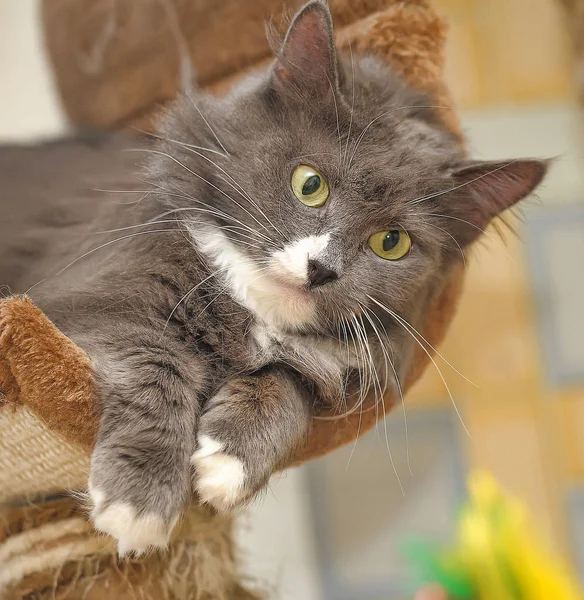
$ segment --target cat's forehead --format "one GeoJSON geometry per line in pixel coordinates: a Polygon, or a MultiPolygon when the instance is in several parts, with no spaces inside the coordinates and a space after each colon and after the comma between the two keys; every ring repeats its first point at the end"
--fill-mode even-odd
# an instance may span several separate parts
{"type": "Polygon", "coordinates": [[[451,139],[437,128],[415,116],[405,114],[391,115],[376,112],[369,107],[363,110],[358,106],[352,107],[350,114],[342,114],[340,107],[338,120],[334,106],[299,106],[282,114],[269,114],[258,98],[254,101],[231,105],[229,113],[216,116],[225,123],[228,142],[243,153],[260,152],[259,157],[275,152],[284,154],[287,161],[305,158],[324,163],[335,163],[345,169],[361,165],[366,169],[372,169],[397,166],[407,161],[430,161],[440,164],[451,155],[457,154],[457,150],[451,139]],[[371,114],[379,116],[371,118],[371,114]]]}
{"type": "Polygon", "coordinates": [[[387,177],[386,169],[394,169],[404,164],[431,163],[437,168],[459,158],[460,151],[451,134],[437,123],[434,115],[428,114],[432,109],[413,108],[429,104],[406,94],[392,94],[385,89],[386,97],[376,97],[376,92],[372,92],[369,85],[362,84],[368,93],[355,93],[355,97],[328,103],[308,102],[285,107],[268,106],[256,87],[246,87],[245,93],[234,95],[216,117],[229,124],[226,134],[230,137],[229,141],[243,153],[257,153],[259,157],[274,153],[285,156],[285,160],[294,161],[296,157],[317,160],[321,163],[337,163],[345,169],[349,166],[370,171],[372,176],[387,177]]]}

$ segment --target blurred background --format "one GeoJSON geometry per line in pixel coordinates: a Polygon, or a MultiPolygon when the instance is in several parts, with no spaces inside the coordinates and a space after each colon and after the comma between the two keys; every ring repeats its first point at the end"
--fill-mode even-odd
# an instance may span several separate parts
{"type": "MultiPolygon", "coordinates": [[[[584,11],[577,20],[578,0],[433,0],[450,22],[446,76],[474,156],[487,159],[523,156],[555,157],[553,169],[537,199],[530,200],[515,234],[492,231],[469,256],[466,288],[458,314],[440,353],[477,386],[472,386],[441,359],[436,360],[454,400],[433,366],[408,397],[405,414],[398,406],[388,421],[353,445],[273,480],[268,495],[240,520],[238,535],[247,572],[276,592],[274,597],[309,600],[391,600],[405,596],[408,573],[400,558],[401,540],[415,535],[438,540],[447,538],[465,489],[466,473],[475,466],[490,469],[507,489],[525,499],[534,513],[543,536],[576,567],[584,585],[584,251],[584,131],[577,87],[584,86],[584,64],[573,54],[570,34],[584,33],[584,11]],[[565,6],[574,11],[566,18],[565,6]]],[[[26,143],[66,133],[69,126],[50,72],[40,24],[40,0],[0,0],[0,142],[26,143]]]]}

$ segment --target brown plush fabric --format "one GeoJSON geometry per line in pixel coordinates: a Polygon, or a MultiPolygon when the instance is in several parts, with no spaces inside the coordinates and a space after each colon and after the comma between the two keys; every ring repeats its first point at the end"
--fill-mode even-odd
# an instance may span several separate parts
{"type": "MultiPolygon", "coordinates": [[[[166,0],[151,2],[132,0],[117,2],[110,0],[43,0],[43,11],[47,47],[50,53],[65,106],[73,121],[83,125],[118,126],[155,105],[173,97],[180,79],[183,58],[190,61],[200,84],[205,86],[240,71],[266,57],[269,49],[265,34],[265,22],[271,18],[277,23],[282,20],[284,5],[289,13],[295,11],[304,0],[292,0],[286,3],[280,0],[166,0]]],[[[391,3],[384,0],[331,0],[331,9],[335,21],[340,27],[365,17],[391,3]]]]}
{"type": "MultiPolygon", "coordinates": [[[[200,85],[219,90],[243,72],[266,64],[270,51],[265,34],[266,20],[279,24],[302,4],[304,0],[168,0],[145,2],[141,0],[85,0],[43,0],[46,45],[53,62],[56,79],[66,111],[74,124],[105,127],[137,126],[148,129],[163,104],[173,98],[180,85],[185,65],[195,74],[200,85]]],[[[432,91],[437,104],[452,105],[441,78],[446,25],[432,9],[428,0],[329,0],[339,45],[359,50],[374,51],[384,57],[412,83],[423,89],[432,91]]],[[[447,120],[452,129],[458,131],[456,119],[448,108],[447,120]]]]}
{"type": "Polygon", "coordinates": [[[84,352],[59,331],[28,298],[12,298],[0,301],[0,393],[4,393],[8,402],[24,402],[33,410],[52,428],[68,439],[87,447],[92,445],[95,435],[96,417],[93,410],[92,391],[92,374],[89,361],[84,352]]]}
{"type": "Polygon", "coordinates": [[[71,600],[137,599],[146,600],[259,600],[259,596],[243,587],[236,572],[230,520],[212,515],[202,507],[192,507],[180,523],[167,551],[163,555],[153,554],[141,560],[118,562],[113,544],[104,537],[96,537],[74,498],[60,498],[37,505],[33,504],[5,511],[0,527],[0,558],[3,571],[0,575],[0,597],[4,600],[58,600],[67,598],[71,600]],[[4,588],[4,576],[13,574],[22,569],[22,574],[13,585],[4,588]]]}
{"type": "MultiPolygon", "coordinates": [[[[442,118],[447,127],[458,136],[462,145],[463,141],[457,116],[452,107],[452,100],[442,77],[444,65],[444,49],[447,27],[443,19],[432,10],[427,0],[383,0],[384,10],[370,14],[366,18],[356,21],[348,21],[348,25],[336,29],[336,43],[340,48],[357,53],[372,53],[383,59],[402,75],[407,82],[430,95],[434,104],[441,107],[442,118]]],[[[147,129],[163,106],[144,111],[135,120],[130,119],[129,123],[147,129]]],[[[242,73],[236,73],[208,85],[211,90],[218,93],[225,91],[242,73]]],[[[268,66],[271,60],[269,56],[248,67],[245,72],[268,66]]]]}

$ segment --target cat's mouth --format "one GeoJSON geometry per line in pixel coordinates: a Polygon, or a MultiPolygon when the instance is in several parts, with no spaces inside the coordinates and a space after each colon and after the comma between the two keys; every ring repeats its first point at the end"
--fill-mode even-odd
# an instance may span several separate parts
{"type": "Polygon", "coordinates": [[[271,264],[270,272],[273,279],[283,291],[283,293],[291,293],[299,297],[305,296],[308,299],[310,295],[307,278],[303,279],[294,275],[283,269],[280,264],[271,264]]]}

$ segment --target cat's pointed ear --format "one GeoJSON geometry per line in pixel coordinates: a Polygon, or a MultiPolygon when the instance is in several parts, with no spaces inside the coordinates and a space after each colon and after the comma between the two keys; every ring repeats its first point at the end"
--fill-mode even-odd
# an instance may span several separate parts
{"type": "Polygon", "coordinates": [[[290,26],[272,67],[271,78],[276,88],[295,91],[303,96],[315,95],[322,97],[337,92],[339,81],[337,55],[334,43],[332,20],[327,4],[322,0],[312,0],[297,13],[290,26]]]}
{"type": "Polygon", "coordinates": [[[472,241],[494,218],[526,197],[541,183],[549,167],[549,161],[534,159],[518,159],[505,161],[479,161],[469,162],[455,170],[453,190],[456,194],[456,207],[451,211],[460,222],[461,227],[465,229],[464,242],[472,241]]]}

